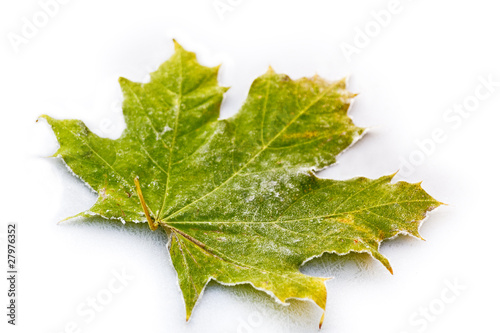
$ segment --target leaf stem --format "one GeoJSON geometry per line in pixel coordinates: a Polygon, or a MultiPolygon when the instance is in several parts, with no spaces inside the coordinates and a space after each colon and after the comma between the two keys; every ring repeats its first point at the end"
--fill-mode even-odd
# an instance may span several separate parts
{"type": "Polygon", "coordinates": [[[149,209],[146,203],[140,186],[139,178],[138,176],[134,178],[134,182],[136,186],[137,193],[141,204],[146,216],[148,223],[149,226],[152,231],[155,231],[158,227],[159,223],[155,221],[154,220],[151,216],[149,212],[149,209]]]}

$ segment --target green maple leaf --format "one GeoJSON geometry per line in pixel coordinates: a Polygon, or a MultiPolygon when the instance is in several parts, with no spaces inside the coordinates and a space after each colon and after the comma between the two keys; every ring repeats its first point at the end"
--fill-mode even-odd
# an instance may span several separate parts
{"type": "Polygon", "coordinates": [[[403,182],[391,183],[392,175],[374,180],[359,178],[344,181],[318,178],[314,172],[334,163],[336,156],[359,138],[364,130],[353,124],[347,113],[353,94],[345,90],[345,81],[329,82],[318,77],[295,80],[270,70],[253,82],[248,97],[241,110],[231,119],[218,119],[221,102],[227,89],[217,84],[218,69],[201,66],[194,55],[175,43],[175,54],[152,75],[149,83],[135,83],[123,78],[119,79],[124,95],[123,111],[127,127],[119,139],[111,140],[94,135],[80,120],[58,120],[43,115],[52,127],[61,146],[54,156],[60,156],[72,171],[99,194],[95,205],[77,216],[100,216],[125,222],[148,222],[153,230],[159,226],[168,233],[170,254],[185,301],[187,320],[210,279],[229,285],[248,283],[283,303],[292,298],[311,300],[324,310],[327,296],[325,279],[302,274],[298,268],[307,260],[325,253],[368,252],[392,272],[389,262],[378,250],[383,240],[402,233],[419,237],[418,229],[427,212],[441,205],[416,184],[403,182]]]}

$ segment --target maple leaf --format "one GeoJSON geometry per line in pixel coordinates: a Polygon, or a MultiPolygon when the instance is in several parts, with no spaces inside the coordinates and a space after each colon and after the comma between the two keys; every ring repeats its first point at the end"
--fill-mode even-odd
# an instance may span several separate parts
{"type": "Polygon", "coordinates": [[[325,279],[302,274],[298,269],[306,260],[326,253],[368,252],[392,272],[389,262],[379,251],[380,242],[402,233],[419,237],[418,229],[427,212],[441,205],[416,184],[403,182],[391,183],[392,175],[377,179],[357,178],[345,181],[317,178],[315,172],[334,163],[337,155],[361,137],[363,129],[355,126],[347,114],[353,94],[345,90],[345,80],[330,82],[318,77],[295,80],[270,70],[254,81],[242,109],[231,119],[218,119],[220,106],[227,88],[219,86],[217,81],[218,67],[210,68],[199,65],[194,54],[175,43],[175,54],[154,72],[149,83],[135,83],[123,78],[119,80],[124,94],[123,113],[127,127],[119,139],[113,140],[96,136],[80,120],[57,120],[45,115],[61,146],[54,156],[60,156],[73,172],[98,193],[97,202],[88,210],[77,215],[85,217],[97,215],[126,222],[148,222],[153,231],[159,226],[168,233],[170,254],[185,301],[187,320],[209,280],[230,285],[246,283],[269,294],[282,304],[293,298],[311,300],[324,310],[327,296],[325,279]]]}

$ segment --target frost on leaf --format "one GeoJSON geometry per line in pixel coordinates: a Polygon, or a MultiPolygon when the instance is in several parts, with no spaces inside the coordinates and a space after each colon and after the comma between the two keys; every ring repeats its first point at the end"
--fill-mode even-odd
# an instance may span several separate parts
{"type": "Polygon", "coordinates": [[[318,77],[294,80],[271,69],[253,82],[244,105],[233,118],[218,120],[220,105],[227,88],[219,86],[217,80],[218,67],[201,67],[194,55],[175,43],[175,54],[154,72],[149,83],[135,83],[123,78],[119,80],[124,95],[123,112],[127,126],[120,138],[112,140],[96,136],[80,120],[57,120],[45,115],[61,146],[54,156],[60,156],[72,171],[99,194],[97,202],[88,210],[77,215],[85,217],[97,215],[126,222],[149,222],[151,229],[164,229],[170,237],[170,254],[185,301],[187,319],[210,279],[229,285],[248,283],[283,303],[292,298],[311,300],[324,310],[326,303],[325,279],[302,274],[298,269],[302,263],[325,252],[344,254],[351,252],[368,252],[392,272],[389,262],[378,250],[383,240],[402,233],[419,237],[418,229],[427,212],[441,205],[416,184],[403,182],[391,183],[392,175],[377,179],[357,178],[345,181],[318,178],[314,172],[334,163],[336,156],[360,138],[364,129],[355,126],[347,114],[353,95],[345,89],[345,80],[330,82],[318,77]]]}

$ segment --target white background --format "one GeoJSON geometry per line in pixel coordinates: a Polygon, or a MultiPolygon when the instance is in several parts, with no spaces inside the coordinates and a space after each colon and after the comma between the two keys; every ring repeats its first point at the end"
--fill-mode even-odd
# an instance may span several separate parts
{"type": "MultiPolygon", "coordinates": [[[[230,88],[220,112],[224,118],[237,112],[253,79],[265,72],[268,65],[295,78],[317,74],[333,80],[350,76],[349,90],[360,93],[350,113],[357,125],[370,127],[369,135],[340,157],[337,164],[320,175],[344,180],[356,176],[380,177],[404,167],[402,160],[418,162],[413,172],[401,172],[398,178],[413,182],[423,181],[423,186],[432,196],[448,204],[432,213],[421,229],[425,242],[404,236],[384,243],[380,251],[390,259],[395,272],[393,276],[369,256],[325,256],[309,263],[302,269],[309,274],[336,277],[327,283],[329,296],[323,332],[499,332],[498,240],[499,174],[498,164],[499,86],[464,118],[444,119],[448,109],[465,101],[473,102],[476,88],[481,85],[480,77],[500,81],[500,23],[497,2],[490,0],[459,1],[401,0],[399,12],[378,32],[371,12],[388,9],[390,0],[301,1],[223,0],[233,6],[221,16],[214,7],[214,0],[67,1],[38,32],[14,48],[10,40],[14,34],[22,37],[22,27],[42,10],[37,0],[0,2],[0,66],[1,222],[18,222],[19,271],[18,326],[6,325],[6,282],[1,273],[0,296],[2,332],[60,332],[315,332],[322,312],[313,304],[294,300],[288,308],[274,303],[269,297],[248,287],[223,287],[211,282],[187,325],[183,301],[162,235],[146,228],[106,223],[100,220],[56,225],[57,221],[91,207],[97,196],[66,172],[60,161],[44,158],[57,150],[57,142],[45,122],[34,122],[43,112],[59,118],[80,118],[98,134],[116,139],[124,126],[119,108],[122,99],[117,80],[120,75],[139,82],[172,54],[174,37],[187,49],[198,53],[201,64],[212,66],[222,62],[220,81],[230,88]],[[369,41],[348,59],[341,49],[342,43],[354,44],[357,33],[367,27],[371,28],[369,41]],[[113,271],[123,270],[135,278],[109,299],[108,283],[113,283],[113,271]],[[88,298],[98,296],[109,302],[92,318],[78,314],[77,309],[86,309],[88,298]],[[431,145],[428,140],[439,127],[447,138],[431,145]],[[466,288],[455,293],[447,288],[451,282],[466,288]],[[426,319],[418,312],[430,307],[430,317],[426,319]],[[427,142],[425,155],[415,142],[427,142]],[[79,330],[72,330],[73,321],[79,330]]],[[[1,267],[5,267],[5,238],[1,245],[1,267]]]]}

